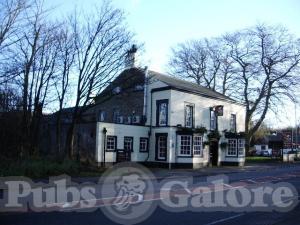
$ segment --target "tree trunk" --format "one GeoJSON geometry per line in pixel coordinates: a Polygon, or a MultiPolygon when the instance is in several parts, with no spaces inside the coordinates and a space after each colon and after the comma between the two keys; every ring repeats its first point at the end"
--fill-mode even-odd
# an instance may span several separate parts
{"type": "Polygon", "coordinates": [[[77,108],[75,108],[75,110],[72,116],[73,116],[70,126],[68,129],[67,134],[65,150],[66,148],[66,155],[68,159],[73,159],[74,155],[74,143],[75,135],[74,137],[75,126],[77,122],[77,108]]]}

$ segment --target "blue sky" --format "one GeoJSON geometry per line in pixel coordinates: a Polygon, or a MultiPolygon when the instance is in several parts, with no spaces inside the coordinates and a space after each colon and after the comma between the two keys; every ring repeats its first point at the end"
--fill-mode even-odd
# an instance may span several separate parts
{"type": "MultiPolygon", "coordinates": [[[[166,65],[170,54],[170,48],[178,43],[197,38],[217,36],[221,34],[254,25],[259,22],[274,24],[281,24],[287,26],[291,32],[300,37],[300,0],[112,0],[113,4],[125,11],[127,20],[129,27],[136,35],[137,41],[145,44],[145,62],[151,69],[163,72],[167,71],[166,65]]],[[[88,11],[96,4],[101,4],[101,0],[45,0],[45,3],[53,6],[57,6],[56,11],[58,15],[62,15],[71,10],[75,5],[88,11]]]]}
{"type": "MultiPolygon", "coordinates": [[[[136,40],[140,43],[144,43],[145,51],[143,60],[150,69],[162,72],[167,72],[167,64],[170,54],[170,49],[178,43],[193,39],[216,36],[260,23],[279,24],[286,26],[291,32],[300,37],[300,0],[111,0],[115,6],[124,10],[126,15],[128,26],[136,35],[136,40]]],[[[102,0],[45,0],[46,6],[57,6],[55,14],[59,16],[65,14],[76,6],[87,11],[92,9],[97,4],[101,4],[102,0]]],[[[293,125],[295,120],[289,119],[291,110],[294,111],[294,107],[289,106],[284,109],[288,112],[281,112],[281,118],[274,119],[274,115],[269,114],[267,122],[274,126],[293,125]]]]}

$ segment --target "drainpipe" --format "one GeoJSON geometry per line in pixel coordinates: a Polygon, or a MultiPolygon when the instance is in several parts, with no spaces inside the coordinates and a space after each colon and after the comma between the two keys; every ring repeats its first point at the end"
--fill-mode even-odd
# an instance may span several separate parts
{"type": "Polygon", "coordinates": [[[144,89],[144,97],[143,101],[144,99],[143,106],[143,114],[144,118],[146,118],[147,110],[147,99],[148,83],[148,67],[145,67],[145,74],[144,89]]]}
{"type": "Polygon", "coordinates": [[[103,131],[103,138],[104,136],[103,141],[103,167],[105,167],[105,163],[106,159],[105,161],[106,147],[106,136],[107,130],[104,126],[103,131]]]}
{"type": "MultiPolygon", "coordinates": [[[[147,118],[147,104],[148,92],[149,78],[148,67],[146,66],[144,70],[145,70],[145,74],[144,89],[144,97],[143,110],[143,114],[144,118],[147,118]]],[[[150,129],[148,133],[148,150],[147,159],[146,157],[145,162],[148,161],[150,154],[150,146],[151,140],[150,142],[151,137],[151,133],[152,119],[152,92],[151,94],[150,103],[151,107],[150,118],[150,129]]]]}

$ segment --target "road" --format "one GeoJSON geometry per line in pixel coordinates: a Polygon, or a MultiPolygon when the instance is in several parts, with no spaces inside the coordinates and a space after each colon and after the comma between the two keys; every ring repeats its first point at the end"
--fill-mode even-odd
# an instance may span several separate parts
{"type": "MultiPolygon", "coordinates": [[[[276,225],[283,225],[300,224],[299,213],[300,215],[300,204],[291,211],[283,213],[277,212],[195,212],[187,211],[179,213],[177,212],[169,212],[159,207],[154,212],[147,220],[140,224],[173,225],[211,225],[215,224],[222,225],[276,225]]],[[[92,212],[71,212],[67,210],[66,211],[44,212],[22,212],[0,213],[0,225],[23,225],[40,224],[44,225],[57,224],[66,224],[71,225],[75,224],[94,225],[105,225],[116,224],[105,216],[100,209],[92,212]]],[[[258,187],[266,182],[276,183],[281,182],[287,182],[291,184],[300,192],[300,165],[296,165],[291,167],[281,167],[260,171],[243,171],[227,174],[226,174],[229,178],[230,184],[239,182],[249,186],[253,185],[258,187]]],[[[194,177],[194,183],[203,182],[207,179],[201,175],[194,177]]],[[[229,186],[228,190],[233,186],[229,186]]]]}

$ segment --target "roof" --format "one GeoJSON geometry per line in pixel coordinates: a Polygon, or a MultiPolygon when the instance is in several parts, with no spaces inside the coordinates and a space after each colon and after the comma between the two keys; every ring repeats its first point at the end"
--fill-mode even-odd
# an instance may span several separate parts
{"type": "MultiPolygon", "coordinates": [[[[168,75],[153,71],[148,70],[148,74],[150,78],[154,78],[164,83],[168,86],[178,90],[184,91],[201,95],[207,97],[215,98],[232,102],[239,104],[241,104],[231,98],[225,95],[218,92],[194,83],[184,80],[168,75]]],[[[101,96],[110,95],[115,86],[120,86],[125,89],[130,88],[133,83],[143,83],[145,76],[145,69],[137,68],[130,68],[125,70],[113,81],[109,84],[102,93],[95,98],[97,99],[101,96]]]]}
{"type": "Polygon", "coordinates": [[[231,98],[216,91],[214,91],[208,88],[198,85],[194,83],[177,78],[172,77],[164,74],[153,71],[149,71],[149,76],[151,77],[152,76],[156,78],[169,86],[173,87],[180,90],[191,92],[202,95],[208,97],[218,98],[219,99],[236,102],[235,100],[231,98]]]}

